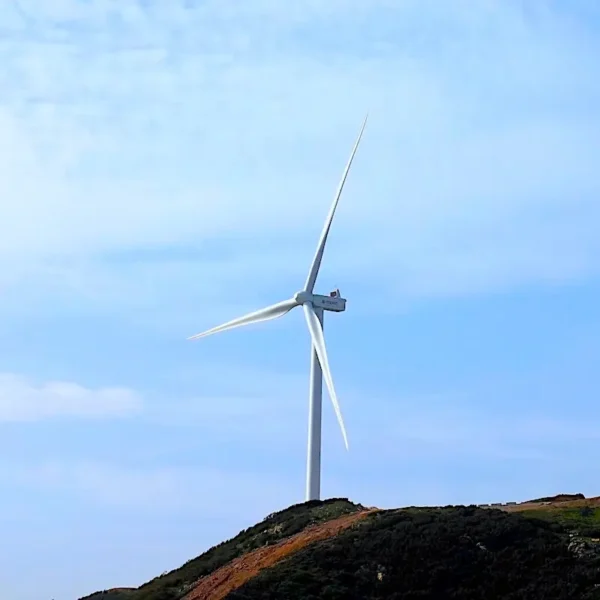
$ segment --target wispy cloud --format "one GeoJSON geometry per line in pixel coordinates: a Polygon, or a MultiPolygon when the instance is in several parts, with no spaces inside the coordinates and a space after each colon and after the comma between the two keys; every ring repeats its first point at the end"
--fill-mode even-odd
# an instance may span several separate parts
{"type": "Polygon", "coordinates": [[[139,394],[133,390],[122,387],[111,387],[91,389],[74,382],[51,381],[38,384],[24,377],[15,374],[0,373],[0,422],[35,421],[59,417],[92,418],[119,417],[128,416],[140,412],[142,405],[142,400],[139,394]]]}
{"type": "Polygon", "coordinates": [[[134,467],[115,464],[80,461],[49,461],[29,465],[18,461],[9,464],[5,462],[0,463],[0,483],[10,485],[13,492],[24,489],[36,490],[40,493],[66,498],[73,502],[78,501],[89,507],[96,505],[131,510],[163,511],[168,510],[188,511],[193,508],[216,518],[228,517],[239,508],[240,493],[244,495],[245,511],[269,510],[291,500],[290,493],[292,489],[289,478],[257,471],[180,466],[134,467]]]}
{"type": "Polygon", "coordinates": [[[598,46],[580,19],[566,20],[545,1],[524,12],[520,2],[452,3],[376,2],[368,5],[341,0],[325,7],[305,0],[283,8],[272,2],[251,2],[235,9],[221,3],[64,2],[49,2],[41,12],[25,2],[2,8],[11,33],[0,42],[7,78],[3,85],[0,127],[5,143],[5,174],[0,185],[4,230],[0,243],[3,285],[11,290],[40,289],[64,306],[64,296],[77,297],[94,310],[107,304],[130,312],[133,298],[167,312],[184,292],[196,296],[203,289],[225,298],[237,280],[240,289],[252,289],[271,277],[274,287],[299,285],[329,200],[362,114],[370,107],[372,119],[341,210],[322,278],[367,286],[377,283],[382,293],[415,297],[483,292],[587,278],[597,273],[598,241],[592,226],[598,216],[596,164],[600,122],[592,106],[600,94],[589,52],[598,46]],[[194,252],[192,259],[181,260],[181,249],[194,252]],[[113,260],[129,252],[129,263],[113,260]],[[402,27],[410,18],[412,33],[402,27]],[[310,26],[311,44],[304,33],[310,26]]]}
{"type": "MultiPolygon", "coordinates": [[[[386,456],[398,466],[419,462],[470,461],[474,463],[519,460],[558,465],[568,470],[572,464],[574,456],[584,448],[593,447],[600,438],[600,424],[595,413],[581,415],[578,410],[567,416],[548,403],[545,410],[540,406],[513,405],[508,399],[503,403],[482,405],[478,398],[486,395],[481,391],[466,391],[460,394],[435,394],[407,397],[370,397],[378,410],[363,412],[353,443],[359,462],[363,462],[365,456],[379,456],[383,465],[388,463],[381,457],[386,456]]],[[[358,412],[360,404],[364,404],[364,393],[362,397],[353,395],[348,403],[350,414],[358,412]]],[[[582,464],[588,460],[581,457],[582,464]]]]}

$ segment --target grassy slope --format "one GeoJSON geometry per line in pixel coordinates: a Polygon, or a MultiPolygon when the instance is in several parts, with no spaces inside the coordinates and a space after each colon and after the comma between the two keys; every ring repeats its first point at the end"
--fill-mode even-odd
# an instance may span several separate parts
{"type": "Polygon", "coordinates": [[[522,511],[520,514],[533,518],[541,519],[552,522],[559,523],[567,529],[576,532],[582,536],[593,538],[600,538],[600,509],[596,508],[585,509],[577,508],[561,508],[563,509],[546,510],[538,509],[522,511]]]}
{"type": "Polygon", "coordinates": [[[590,498],[544,504],[540,502],[525,503],[511,507],[510,512],[517,512],[522,515],[560,524],[567,530],[576,532],[581,536],[593,538],[600,538],[600,498],[590,498]]]}
{"type": "Polygon", "coordinates": [[[200,578],[209,574],[231,561],[253,550],[279,541],[303,530],[309,525],[325,522],[347,514],[353,513],[364,508],[345,499],[332,499],[321,502],[310,502],[297,505],[271,515],[258,524],[241,532],[235,537],[214,547],[198,557],[191,560],[178,569],[156,578],[136,589],[117,589],[97,592],[80,600],[178,600],[186,594],[200,578]]]}

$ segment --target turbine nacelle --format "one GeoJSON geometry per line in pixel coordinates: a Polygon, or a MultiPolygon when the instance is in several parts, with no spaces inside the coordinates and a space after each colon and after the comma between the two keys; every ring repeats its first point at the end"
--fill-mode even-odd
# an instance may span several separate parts
{"type": "Polygon", "coordinates": [[[302,291],[298,292],[294,295],[294,299],[299,305],[303,305],[309,303],[313,305],[313,307],[328,311],[337,312],[343,312],[346,308],[346,299],[342,298],[339,293],[339,290],[336,290],[329,295],[324,295],[312,294],[306,291],[302,291]]]}

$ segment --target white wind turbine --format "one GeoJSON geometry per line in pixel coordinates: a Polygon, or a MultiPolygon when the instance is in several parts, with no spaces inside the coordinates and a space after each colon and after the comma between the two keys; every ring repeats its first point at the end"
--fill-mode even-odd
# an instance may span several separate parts
{"type": "Polygon", "coordinates": [[[290,299],[267,307],[188,338],[193,340],[213,334],[253,323],[274,319],[284,315],[297,306],[302,306],[312,341],[309,398],[309,413],[306,500],[320,499],[321,443],[322,392],[322,382],[324,378],[341,430],[345,445],[348,450],[348,440],[339,404],[331,375],[323,333],[323,323],[324,311],[343,312],[347,301],[340,297],[339,290],[335,290],[328,296],[314,294],[313,291],[320,267],[327,238],[343,187],[362,136],[367,120],[366,116],[340,182],[332,205],[326,220],[303,290],[298,292],[290,299]]]}

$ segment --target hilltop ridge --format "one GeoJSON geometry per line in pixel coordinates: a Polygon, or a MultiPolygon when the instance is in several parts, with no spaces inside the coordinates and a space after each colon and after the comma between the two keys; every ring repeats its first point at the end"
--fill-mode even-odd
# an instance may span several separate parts
{"type": "Polygon", "coordinates": [[[441,599],[445,598],[526,600],[600,599],[600,497],[587,499],[581,494],[562,494],[520,503],[497,505],[430,507],[413,507],[383,510],[365,507],[342,498],[298,504],[270,515],[261,522],[189,561],[180,568],[160,576],[137,588],[115,588],[95,593],[79,600],[296,600],[441,599]]]}

